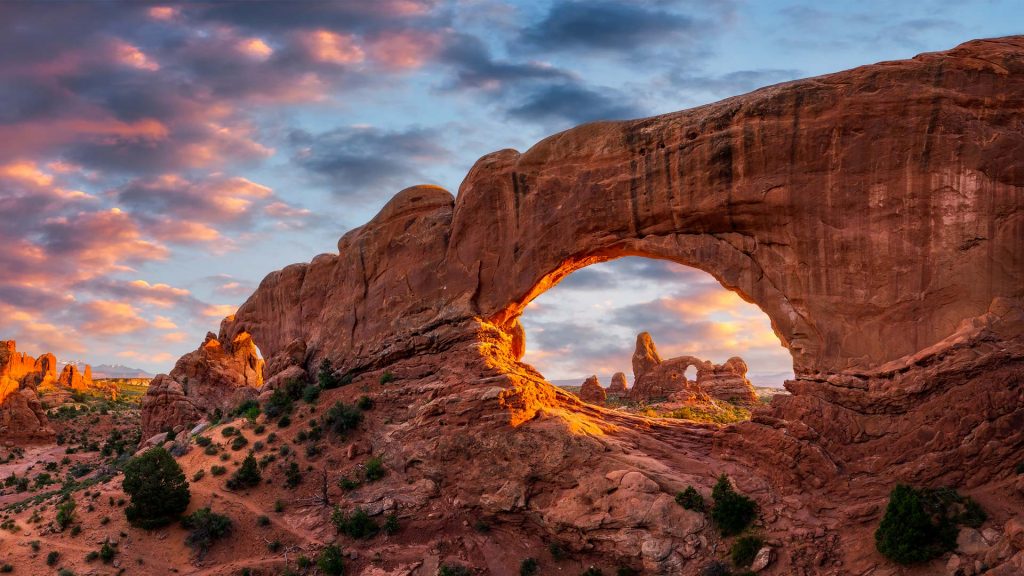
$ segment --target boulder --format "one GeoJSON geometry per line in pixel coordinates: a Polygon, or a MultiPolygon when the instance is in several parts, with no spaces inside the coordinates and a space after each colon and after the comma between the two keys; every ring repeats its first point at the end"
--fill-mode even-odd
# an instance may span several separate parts
{"type": "Polygon", "coordinates": [[[603,405],[606,401],[607,395],[605,390],[600,384],[596,375],[592,375],[585,380],[582,385],[579,394],[580,399],[591,404],[603,405]]]}
{"type": "Polygon", "coordinates": [[[608,396],[623,397],[628,394],[628,386],[625,374],[622,372],[616,372],[611,379],[610,385],[607,390],[608,396]]]}

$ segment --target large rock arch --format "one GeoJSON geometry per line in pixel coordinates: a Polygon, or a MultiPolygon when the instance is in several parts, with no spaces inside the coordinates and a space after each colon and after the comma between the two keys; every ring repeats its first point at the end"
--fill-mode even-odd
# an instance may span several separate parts
{"type": "MultiPolygon", "coordinates": [[[[282,373],[311,373],[323,358],[356,375],[386,368],[433,391],[429,409],[410,410],[401,449],[411,461],[427,462],[438,453],[436,419],[440,382],[450,403],[466,407],[444,422],[459,421],[459,438],[482,438],[505,447],[524,438],[508,432],[543,415],[561,417],[572,432],[622,438],[668,463],[643,471],[658,486],[678,487],[679,475],[727,469],[766,495],[826,493],[817,521],[840,526],[850,518],[826,510],[881,495],[894,479],[986,485],[1008,475],[1024,441],[1024,36],[970,42],[949,51],[778,85],[700,108],[640,120],[587,124],[547,138],[524,153],[504,149],[479,159],[454,197],[438,187],[420,186],[401,191],[369,223],[342,236],[336,252],[271,273],[219,331],[222,345],[248,333],[265,356],[267,383],[282,373]],[[745,424],[718,430],[635,420],[576,403],[519,362],[524,338],[517,319],[526,303],[576,268],[625,255],[665,258],[704,270],[766,312],[793,357],[797,379],[786,384],[793,393],[745,424]]],[[[485,508],[522,487],[502,481],[519,470],[516,460],[490,461],[491,448],[453,453],[474,460],[447,489],[485,508]]],[[[531,476],[551,457],[574,479],[588,469],[620,479],[609,467],[645,465],[572,443],[587,456],[517,452],[531,476]]],[[[555,500],[537,506],[551,530],[574,517],[555,500]]]]}

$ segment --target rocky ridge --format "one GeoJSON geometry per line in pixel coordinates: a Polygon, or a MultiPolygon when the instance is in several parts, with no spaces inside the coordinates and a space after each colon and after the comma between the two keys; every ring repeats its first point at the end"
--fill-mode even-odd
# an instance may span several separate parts
{"type": "MultiPolygon", "coordinates": [[[[369,223],[342,236],[336,252],[269,274],[251,297],[172,372],[156,378],[144,404],[144,427],[151,432],[187,422],[212,409],[280,384],[285,371],[308,377],[325,358],[361,383],[391,375],[389,425],[366,440],[387,454],[396,478],[412,483],[428,477],[437,487],[435,498],[454,503],[436,525],[463,514],[484,514],[512,530],[556,540],[571,550],[621,559],[656,574],[695,573],[721,545],[703,516],[674,505],[672,494],[690,484],[706,494],[718,474],[726,473],[760,504],[759,529],[777,553],[769,574],[898,573],[875,553],[872,536],[889,489],[897,482],[958,486],[985,504],[1002,543],[1021,509],[1012,466],[1024,456],[1024,152],[1024,36],[970,42],[955,49],[774,86],[708,106],[642,120],[588,124],[547,138],[524,153],[506,149],[479,159],[454,197],[438,187],[420,186],[401,191],[369,223]],[[700,268],[763,309],[794,358],[795,379],[749,422],[723,427],[645,418],[604,410],[554,388],[521,360],[527,342],[517,319],[528,302],[575,269],[626,255],[663,258],[700,268]],[[266,382],[244,343],[256,341],[267,358],[266,382]]],[[[1024,566],[1024,552],[1011,540],[992,557],[994,575],[1024,566]]],[[[745,368],[734,361],[709,372],[734,392],[745,368]]],[[[659,366],[653,345],[639,357],[643,374],[659,366]]]]}

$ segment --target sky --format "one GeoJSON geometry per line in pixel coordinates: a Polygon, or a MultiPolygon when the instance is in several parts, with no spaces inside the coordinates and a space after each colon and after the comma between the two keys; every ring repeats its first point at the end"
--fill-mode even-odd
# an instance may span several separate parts
{"type": "MultiPolygon", "coordinates": [[[[770,84],[955,46],[968,39],[1021,33],[1024,20],[1018,1],[818,2],[707,0],[497,2],[492,0],[361,0],[344,2],[1,2],[0,16],[0,338],[18,340],[21,351],[166,371],[241,303],[268,272],[334,249],[338,236],[368,220],[398,190],[417,183],[438,184],[454,192],[477,157],[504,147],[524,150],[546,135],[591,120],[639,117],[689,108],[770,84]]],[[[782,378],[789,365],[784,351],[765,343],[766,318],[695,270],[624,260],[579,271],[526,310],[529,359],[553,379],[624,369],[636,331],[650,330],[666,355],[698,350],[718,363],[737,353],[765,378],[782,378]],[[613,326],[597,337],[593,327],[613,326]]]]}

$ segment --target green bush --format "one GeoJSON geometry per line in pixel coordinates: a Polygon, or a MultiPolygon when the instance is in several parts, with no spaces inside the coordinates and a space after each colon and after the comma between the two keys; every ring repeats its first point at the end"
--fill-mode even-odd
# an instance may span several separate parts
{"type": "Polygon", "coordinates": [[[314,384],[310,384],[304,388],[302,395],[304,401],[309,404],[314,404],[319,397],[321,389],[318,385],[314,384]]]}
{"type": "Polygon", "coordinates": [[[675,497],[675,502],[688,510],[699,511],[703,511],[705,507],[703,496],[692,486],[688,486],[685,490],[677,493],[675,497]]]}
{"type": "Polygon", "coordinates": [[[341,402],[337,402],[324,414],[324,427],[338,435],[343,435],[352,430],[356,429],[361,422],[363,416],[360,410],[354,407],[345,405],[341,402]]]}
{"type": "Polygon", "coordinates": [[[398,517],[396,513],[391,513],[386,517],[384,526],[383,526],[382,530],[385,534],[390,535],[397,534],[400,529],[398,517]]]}
{"type": "Polygon", "coordinates": [[[115,548],[108,542],[104,542],[99,552],[99,557],[103,562],[108,564],[112,562],[117,552],[115,548]]]}
{"type": "Polygon", "coordinates": [[[213,465],[210,470],[211,474],[214,476],[220,476],[226,473],[227,471],[226,467],[218,465],[213,465]]]}
{"type": "Polygon", "coordinates": [[[392,382],[395,380],[395,376],[390,372],[384,372],[380,378],[380,384],[384,385],[392,382]]]}
{"type": "Polygon", "coordinates": [[[367,461],[364,468],[364,476],[367,482],[372,482],[383,478],[386,474],[386,470],[380,457],[374,456],[367,461]]]}
{"type": "Polygon", "coordinates": [[[357,403],[357,407],[361,410],[366,411],[371,410],[374,406],[374,402],[369,396],[363,395],[358,399],[357,403]]]}
{"type": "Polygon", "coordinates": [[[251,452],[243,461],[241,465],[227,482],[227,487],[232,490],[241,489],[258,486],[261,480],[261,473],[254,455],[251,452]]]}
{"type": "Polygon", "coordinates": [[[205,470],[203,469],[199,469],[194,473],[192,478],[192,482],[197,482],[201,480],[205,477],[205,470]]]}
{"type": "Polygon", "coordinates": [[[59,562],[60,554],[58,551],[52,551],[47,554],[46,563],[49,566],[55,566],[59,562]]]}
{"type": "Polygon", "coordinates": [[[123,490],[130,496],[131,503],[125,510],[127,519],[131,524],[146,529],[151,529],[163,526],[177,519],[187,509],[190,499],[189,486],[182,469],[170,454],[161,447],[155,447],[128,462],[124,468],[123,490]]]}
{"type": "Polygon", "coordinates": [[[519,572],[520,576],[535,576],[539,571],[539,564],[537,560],[533,558],[526,558],[521,563],[519,572]]]}
{"type": "Polygon", "coordinates": [[[195,442],[198,446],[203,447],[209,446],[213,442],[210,438],[206,436],[195,436],[195,442]]]}
{"type": "Polygon", "coordinates": [[[228,535],[232,530],[232,522],[229,517],[212,512],[210,508],[206,507],[198,510],[182,519],[182,525],[190,531],[185,543],[194,550],[199,558],[203,558],[212,545],[217,541],[228,535]]]}
{"type": "Polygon", "coordinates": [[[317,377],[320,388],[327,390],[335,388],[347,384],[352,380],[344,381],[343,377],[339,377],[334,369],[330,360],[325,358],[321,363],[317,373],[317,377]]]}
{"type": "Polygon", "coordinates": [[[748,527],[756,517],[757,505],[753,500],[735,491],[727,476],[722,474],[713,489],[712,496],[714,501],[711,512],[711,518],[718,527],[723,536],[730,536],[738,534],[748,527]]]}
{"type": "Polygon", "coordinates": [[[341,576],[344,572],[344,565],[342,552],[338,546],[332,544],[325,547],[321,552],[317,559],[317,565],[321,572],[327,576],[341,576]]]}
{"type": "Polygon", "coordinates": [[[742,536],[735,541],[732,546],[730,552],[730,557],[734,565],[738,567],[746,567],[751,565],[762,546],[763,542],[761,538],[754,536],[742,536]]]}
{"type": "Polygon", "coordinates": [[[285,472],[285,488],[293,488],[302,483],[302,474],[297,463],[292,461],[286,469],[285,472]]]}
{"type": "Polygon", "coordinates": [[[940,493],[930,490],[920,490],[900,484],[892,490],[885,514],[875,534],[876,548],[881,554],[900,564],[912,564],[926,562],[954,549],[958,532],[956,525],[948,516],[947,505],[940,493]]]}
{"type": "Polygon", "coordinates": [[[232,441],[230,446],[233,451],[238,451],[245,447],[249,443],[245,436],[238,434],[232,441]]]}
{"type": "Polygon", "coordinates": [[[597,567],[591,566],[582,572],[581,572],[580,576],[603,576],[603,571],[597,567]]]}
{"type": "Polygon", "coordinates": [[[439,567],[437,574],[439,576],[471,576],[472,572],[465,566],[457,564],[444,564],[439,567]]]}
{"type": "Polygon", "coordinates": [[[60,531],[64,531],[76,518],[76,502],[69,494],[63,503],[60,504],[57,509],[56,522],[60,531]]]}
{"type": "Polygon", "coordinates": [[[332,513],[332,520],[338,532],[355,539],[368,539],[373,537],[379,532],[379,528],[376,522],[360,507],[355,508],[351,513],[347,513],[336,506],[332,513]]]}

